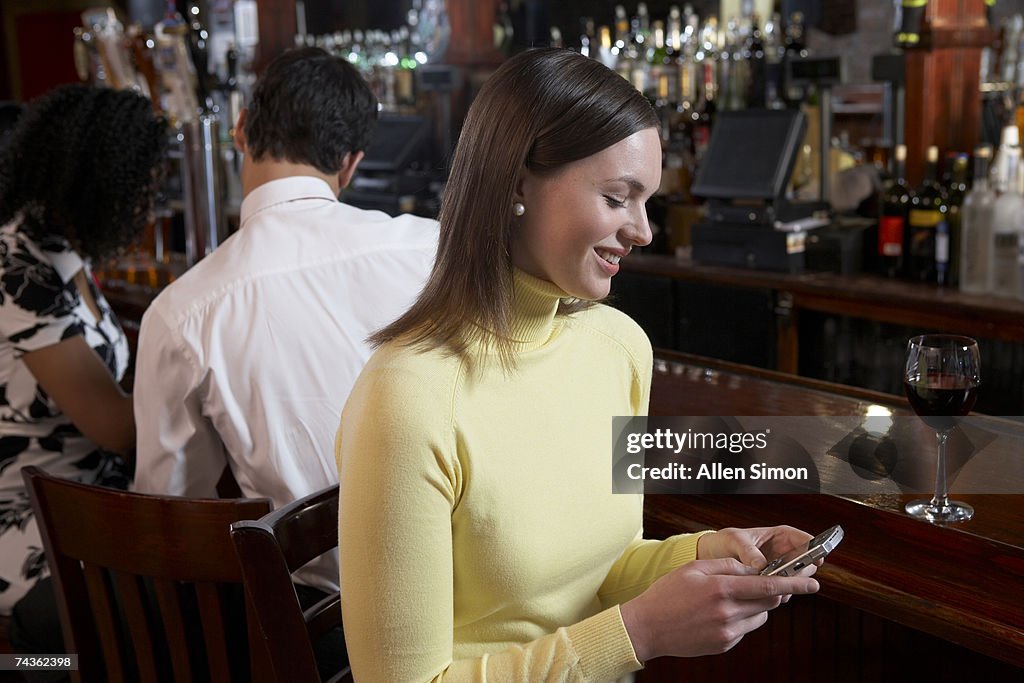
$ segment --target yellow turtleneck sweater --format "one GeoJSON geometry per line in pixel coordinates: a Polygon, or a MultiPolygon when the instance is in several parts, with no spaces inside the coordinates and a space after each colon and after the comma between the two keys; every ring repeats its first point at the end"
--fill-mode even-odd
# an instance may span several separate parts
{"type": "Polygon", "coordinates": [[[515,277],[516,370],[507,375],[493,356],[475,364],[471,374],[462,362],[440,350],[424,352],[392,343],[373,355],[354,387],[343,412],[336,451],[341,485],[340,546],[342,601],[346,641],[355,678],[360,683],[441,680],[468,681],[608,681],[640,668],[617,607],[668,571],[695,558],[697,535],[675,537],[663,542],[642,540],[642,496],[612,494],[611,458],[612,416],[646,414],[652,365],[651,347],[643,331],[625,315],[601,304],[566,318],[555,315],[561,289],[517,271],[515,277]]]}

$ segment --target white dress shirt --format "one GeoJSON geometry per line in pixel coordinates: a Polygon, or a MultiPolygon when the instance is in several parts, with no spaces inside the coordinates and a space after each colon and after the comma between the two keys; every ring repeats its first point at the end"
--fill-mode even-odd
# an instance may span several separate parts
{"type": "MultiPolygon", "coordinates": [[[[394,218],[380,212],[360,210],[338,202],[325,182],[308,176],[266,182],[248,194],[242,203],[240,230],[158,296],[144,316],[139,340],[134,402],[138,436],[135,487],[137,491],[197,497],[216,497],[215,485],[228,463],[245,497],[269,497],[276,508],[338,481],[333,445],[343,405],[371,350],[364,338],[404,313],[418,295],[432,267],[439,233],[436,221],[406,215],[394,218]]],[[[303,583],[331,589],[337,587],[337,562],[323,562],[303,575],[303,583]]]]}

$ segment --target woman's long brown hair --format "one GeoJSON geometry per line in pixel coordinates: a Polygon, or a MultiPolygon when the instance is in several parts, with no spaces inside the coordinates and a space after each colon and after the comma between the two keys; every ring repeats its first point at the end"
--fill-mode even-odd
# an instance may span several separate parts
{"type": "Polygon", "coordinates": [[[440,212],[440,238],[436,261],[424,290],[405,315],[368,338],[375,346],[394,340],[426,349],[442,348],[464,358],[469,347],[478,344],[497,353],[506,370],[516,366],[510,332],[513,292],[512,237],[515,224],[512,206],[517,185],[525,169],[538,174],[552,173],[570,163],[592,155],[641,130],[659,125],[657,115],[646,99],[626,80],[596,61],[564,49],[535,49],[520,54],[505,62],[485,83],[469,110],[455,153],[440,212]]]}

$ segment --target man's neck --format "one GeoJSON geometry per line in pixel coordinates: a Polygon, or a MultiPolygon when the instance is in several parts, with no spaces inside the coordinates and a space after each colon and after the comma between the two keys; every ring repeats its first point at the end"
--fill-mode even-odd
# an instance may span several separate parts
{"type": "Polygon", "coordinates": [[[241,174],[243,197],[247,195],[259,186],[272,181],[291,177],[302,176],[318,178],[324,180],[331,188],[333,193],[336,197],[340,191],[338,176],[324,173],[310,165],[285,161],[269,160],[255,162],[247,158],[243,163],[241,174]]]}

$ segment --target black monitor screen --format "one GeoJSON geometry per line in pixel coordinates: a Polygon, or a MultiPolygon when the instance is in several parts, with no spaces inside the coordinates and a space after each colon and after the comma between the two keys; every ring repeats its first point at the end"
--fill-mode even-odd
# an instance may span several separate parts
{"type": "Polygon", "coordinates": [[[369,171],[386,171],[397,172],[403,170],[414,157],[427,135],[429,123],[425,118],[417,116],[388,116],[380,119],[377,123],[373,138],[360,165],[361,169],[369,171]]]}
{"type": "Polygon", "coordinates": [[[805,117],[800,111],[751,109],[739,111],[722,112],[717,116],[705,156],[698,170],[691,192],[695,196],[718,199],[776,199],[782,197],[789,179],[806,127],[805,117]]]}

